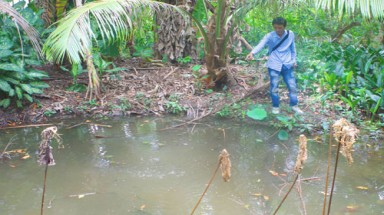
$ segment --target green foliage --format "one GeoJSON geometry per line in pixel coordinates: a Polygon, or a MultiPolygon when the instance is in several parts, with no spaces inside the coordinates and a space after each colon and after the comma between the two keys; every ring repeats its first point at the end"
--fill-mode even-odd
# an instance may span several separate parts
{"type": "MultiPolygon", "coordinates": [[[[19,31],[14,22],[7,15],[1,15],[0,24],[2,27],[2,31],[0,31],[0,107],[6,108],[10,106],[12,102],[15,102],[16,106],[21,108],[24,101],[33,102],[33,95],[43,93],[43,89],[49,87],[46,83],[41,81],[41,79],[49,76],[44,72],[33,68],[33,66],[39,65],[37,55],[32,46],[29,42],[28,37],[24,35],[20,31],[21,37],[19,39],[19,31]]],[[[39,18],[39,14],[35,14],[31,9],[20,6],[18,10],[30,24],[35,26],[39,29],[43,29],[43,23],[39,18]]],[[[23,5],[26,3],[21,1],[18,5],[23,5]]]]}
{"type": "Polygon", "coordinates": [[[280,130],[278,133],[278,139],[284,141],[288,140],[289,139],[289,135],[287,131],[283,130],[280,130]]]}
{"type": "Polygon", "coordinates": [[[187,64],[191,62],[191,57],[189,56],[187,56],[183,58],[177,58],[177,60],[176,61],[181,64],[183,65],[187,64]]]}
{"type": "Polygon", "coordinates": [[[334,95],[339,99],[343,101],[350,107],[352,112],[356,113],[356,106],[363,110],[366,114],[371,116],[372,120],[379,112],[384,110],[384,105],[383,101],[384,95],[384,53],[381,49],[377,49],[370,47],[366,47],[359,45],[349,45],[345,46],[334,44],[323,44],[323,49],[321,49],[319,53],[327,64],[324,65],[322,73],[323,75],[321,82],[326,89],[335,93],[334,95]]]}
{"type": "Polygon", "coordinates": [[[136,45],[134,46],[135,52],[133,54],[134,57],[138,57],[142,59],[148,59],[153,58],[153,55],[154,53],[151,47],[148,47],[136,45]]]}
{"type": "Polygon", "coordinates": [[[127,70],[126,68],[118,67],[112,62],[108,62],[103,59],[100,54],[95,54],[93,55],[94,63],[100,75],[104,74],[105,73],[116,73],[120,71],[127,70]]]}
{"type": "Polygon", "coordinates": [[[188,109],[179,104],[180,97],[177,95],[173,94],[172,96],[171,94],[168,100],[165,104],[165,106],[166,110],[170,113],[177,114],[179,114],[186,111],[188,109]]]}
{"type": "Polygon", "coordinates": [[[253,110],[248,110],[246,114],[247,114],[247,116],[255,120],[262,120],[266,118],[267,117],[267,113],[265,109],[260,107],[256,107],[256,108],[251,109],[253,110]]]}

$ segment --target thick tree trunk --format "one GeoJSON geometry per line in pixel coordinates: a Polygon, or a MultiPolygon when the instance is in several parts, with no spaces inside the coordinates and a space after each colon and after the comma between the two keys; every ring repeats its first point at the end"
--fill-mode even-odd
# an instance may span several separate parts
{"type": "Polygon", "coordinates": [[[229,27],[226,22],[226,18],[230,13],[228,1],[222,1],[222,9],[221,7],[222,14],[220,14],[220,31],[219,35],[216,35],[217,28],[216,24],[217,22],[216,18],[217,14],[213,14],[208,21],[207,30],[208,44],[209,48],[206,54],[205,59],[209,77],[208,81],[212,85],[219,90],[226,86],[233,86],[236,82],[233,77],[228,68],[228,55],[231,45],[230,41],[226,42],[225,38],[228,33],[228,29],[229,27]]]}
{"type": "MultiPolygon", "coordinates": [[[[166,57],[172,62],[175,62],[179,58],[190,56],[193,61],[197,58],[196,49],[196,32],[194,28],[192,28],[192,24],[190,18],[184,19],[179,13],[175,12],[164,11],[156,13],[156,18],[157,30],[156,28],[157,40],[154,47],[155,51],[156,58],[166,57]]],[[[172,1],[164,1],[170,4],[177,5],[187,11],[192,12],[195,4],[195,0],[187,0],[177,1],[170,0],[172,1]]]]}
{"type": "Polygon", "coordinates": [[[44,9],[40,17],[44,22],[44,26],[47,27],[51,25],[55,20],[56,9],[55,6],[54,2],[51,1],[53,0],[36,0],[35,3],[36,7],[44,9]]]}

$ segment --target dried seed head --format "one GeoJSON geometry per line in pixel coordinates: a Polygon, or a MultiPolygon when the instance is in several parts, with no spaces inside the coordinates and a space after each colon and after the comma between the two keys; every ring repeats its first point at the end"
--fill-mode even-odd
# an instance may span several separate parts
{"type": "Polygon", "coordinates": [[[51,166],[56,164],[55,163],[52,152],[52,148],[50,144],[53,138],[54,138],[58,141],[60,146],[61,140],[60,136],[57,133],[57,127],[53,126],[54,127],[49,127],[43,130],[41,134],[42,138],[42,140],[40,144],[39,149],[38,161],[40,165],[47,165],[51,166]]]}
{"type": "Polygon", "coordinates": [[[357,135],[358,135],[359,131],[355,126],[354,124],[350,123],[346,120],[346,119],[342,118],[338,120],[333,124],[333,129],[334,133],[333,134],[336,140],[340,145],[341,143],[341,153],[347,160],[350,165],[353,162],[352,151],[353,144],[355,143],[357,135]]]}
{"type": "Polygon", "coordinates": [[[305,161],[307,158],[307,137],[306,139],[305,135],[300,135],[299,140],[300,145],[299,146],[299,151],[296,162],[294,169],[294,172],[298,174],[300,173],[303,168],[303,165],[305,161]]]}
{"type": "Polygon", "coordinates": [[[220,164],[220,168],[222,173],[222,177],[226,183],[227,182],[230,180],[231,174],[231,162],[229,158],[229,154],[226,149],[223,149],[220,154],[219,156],[220,164]]]}

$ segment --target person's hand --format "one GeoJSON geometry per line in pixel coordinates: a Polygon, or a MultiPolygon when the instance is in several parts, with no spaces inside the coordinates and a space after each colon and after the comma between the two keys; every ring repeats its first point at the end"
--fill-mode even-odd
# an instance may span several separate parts
{"type": "Polygon", "coordinates": [[[250,53],[246,56],[246,60],[253,60],[253,55],[254,54],[250,53]]]}

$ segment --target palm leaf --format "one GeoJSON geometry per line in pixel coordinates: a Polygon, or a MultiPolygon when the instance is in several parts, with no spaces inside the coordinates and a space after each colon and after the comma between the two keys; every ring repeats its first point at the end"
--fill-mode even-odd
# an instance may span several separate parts
{"type": "Polygon", "coordinates": [[[61,62],[66,55],[71,63],[80,63],[91,47],[92,39],[95,39],[95,33],[90,24],[92,18],[94,19],[104,41],[111,41],[120,38],[126,38],[128,35],[128,31],[132,26],[131,18],[134,14],[142,12],[148,7],[152,11],[167,10],[174,9],[178,10],[177,7],[164,3],[148,0],[102,0],[95,2],[88,3],[71,11],[64,18],[59,21],[57,29],[51,33],[43,47],[43,51],[46,55],[48,60],[59,62],[61,62]]]}
{"type": "Polygon", "coordinates": [[[350,14],[354,14],[359,9],[362,15],[362,16],[370,18],[380,18],[384,17],[384,1],[382,0],[316,0],[316,1],[318,8],[319,8],[336,11],[341,15],[345,14],[343,13],[350,14]]]}
{"type": "Polygon", "coordinates": [[[31,42],[33,47],[41,58],[41,43],[39,33],[19,14],[9,3],[4,1],[5,0],[0,0],[0,13],[6,14],[12,18],[17,25],[18,25],[24,30],[31,42]]]}

